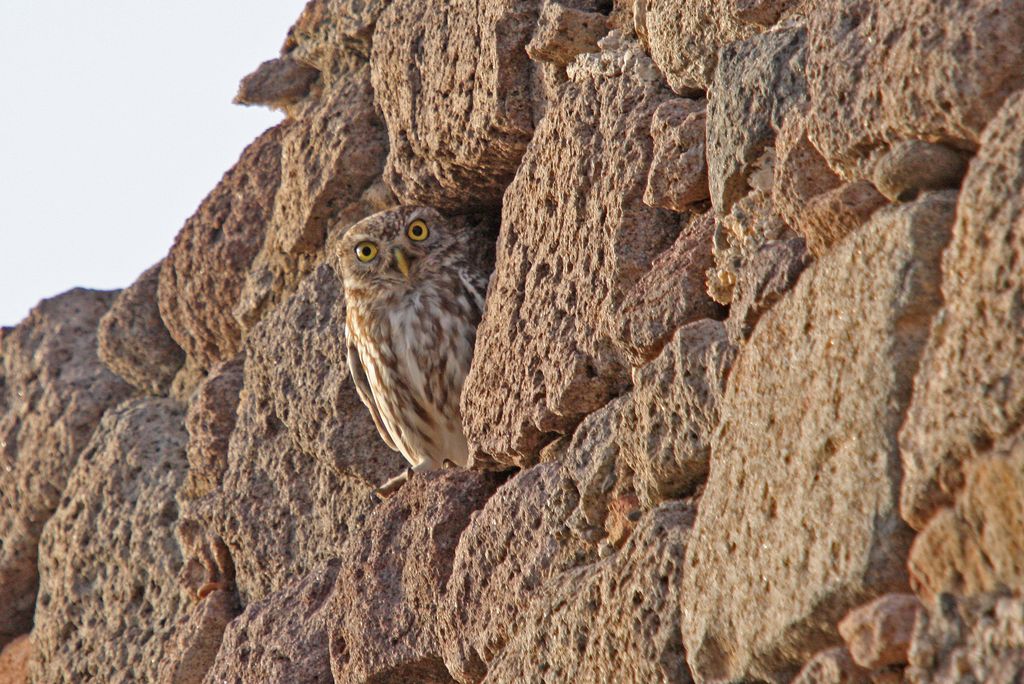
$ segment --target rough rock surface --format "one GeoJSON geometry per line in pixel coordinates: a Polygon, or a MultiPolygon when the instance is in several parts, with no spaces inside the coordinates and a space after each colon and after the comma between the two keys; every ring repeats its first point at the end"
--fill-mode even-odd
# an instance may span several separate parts
{"type": "Polygon", "coordinates": [[[909,594],[887,594],[850,612],[838,623],[838,628],[854,661],[863,668],[873,670],[892,665],[905,664],[913,630],[921,605],[916,596],[909,594]]]}
{"type": "Polygon", "coordinates": [[[474,362],[464,388],[463,409],[466,432],[478,463],[531,464],[545,442],[572,429],[585,414],[598,408],[623,390],[628,380],[622,356],[609,339],[613,323],[627,290],[649,269],[652,259],[670,245],[679,231],[679,220],[668,212],[652,209],[642,202],[652,150],[649,125],[654,111],[668,96],[649,60],[632,46],[579,57],[569,70],[571,78],[539,125],[532,144],[504,200],[496,270],[489,291],[489,305],[479,329],[474,362]],[[502,386],[500,401],[492,392],[502,386]]]}
{"type": "Polygon", "coordinates": [[[837,647],[820,652],[806,664],[791,684],[867,684],[871,682],[870,673],[857,665],[845,648],[837,647]]]}
{"type": "Polygon", "coordinates": [[[455,470],[417,474],[374,512],[359,536],[352,537],[341,556],[343,560],[331,599],[333,620],[328,624],[331,666],[335,681],[422,682],[451,681],[442,659],[437,617],[451,572],[456,547],[472,513],[482,507],[498,485],[495,475],[455,470]]]}
{"type": "Polygon", "coordinates": [[[478,682],[486,674],[488,665],[504,648],[530,603],[547,583],[567,570],[595,560],[593,549],[571,533],[564,523],[579,503],[579,495],[565,468],[557,463],[545,463],[524,471],[502,486],[471,521],[459,541],[440,617],[441,641],[445,665],[455,678],[463,682],[478,682]]]}
{"type": "Polygon", "coordinates": [[[643,201],[650,206],[682,211],[709,198],[708,175],[706,152],[706,100],[672,99],[660,105],[654,114],[651,129],[651,133],[654,143],[654,152],[643,201]]]}
{"type": "Polygon", "coordinates": [[[968,0],[957,3],[922,3],[915,0],[827,0],[808,13],[807,81],[811,104],[808,127],[811,140],[833,167],[845,177],[868,177],[873,161],[872,150],[884,151],[887,145],[910,139],[929,140],[968,150],[977,146],[983,130],[1007,97],[1024,84],[1024,8],[1015,0],[968,0]]]}
{"type": "Polygon", "coordinates": [[[720,215],[728,214],[736,200],[748,192],[753,184],[749,178],[767,148],[771,145],[787,111],[801,106],[806,98],[806,83],[804,77],[806,30],[800,26],[757,35],[745,41],[732,44],[721,50],[715,74],[716,86],[707,108],[707,157],[710,195],[713,206],[720,215]]]}
{"type": "Polygon", "coordinates": [[[36,656],[30,666],[30,682],[77,682],[92,679],[111,682],[154,681],[178,617],[188,604],[176,581],[182,561],[173,532],[179,513],[174,498],[187,469],[183,410],[170,399],[139,399],[130,401],[107,413],[71,474],[60,507],[46,525],[39,547],[40,586],[32,636],[36,656]],[[138,615],[153,616],[142,623],[138,615]]]}
{"type": "Polygon", "coordinates": [[[332,681],[328,645],[325,610],[337,575],[339,561],[333,560],[323,568],[301,578],[263,600],[249,604],[243,613],[228,626],[216,660],[206,673],[205,682],[287,682],[298,684],[332,681]]]}
{"type": "Polygon", "coordinates": [[[23,684],[27,680],[29,663],[32,653],[32,646],[29,634],[24,634],[7,643],[0,653],[0,684],[23,684]]]}
{"type": "MultiPolygon", "coordinates": [[[[191,607],[190,612],[185,612],[175,630],[174,640],[169,645],[161,662],[157,681],[161,684],[201,684],[214,663],[220,650],[224,633],[229,623],[237,617],[240,611],[237,598],[233,593],[221,589],[210,593],[191,607]]],[[[240,656],[246,652],[240,648],[236,653],[240,656]]]]}
{"type": "Polygon", "coordinates": [[[998,437],[1012,433],[1024,418],[1024,329],[1021,325],[1021,299],[1024,295],[1024,272],[1020,267],[1024,241],[1024,93],[1011,98],[987,131],[962,189],[953,238],[943,262],[943,293],[947,303],[941,318],[937,320],[922,364],[921,375],[901,438],[904,473],[901,501],[904,518],[919,530],[940,506],[949,505],[963,481],[962,464],[976,453],[984,453],[998,437]]]}
{"type": "Polygon", "coordinates": [[[636,530],[620,551],[599,563],[564,574],[551,583],[523,618],[520,631],[492,666],[484,682],[529,681],[537,677],[554,682],[691,682],[679,633],[679,576],[685,573],[683,558],[694,513],[684,502],[672,502],[647,513],[637,524],[636,530]]]}
{"type": "Polygon", "coordinates": [[[909,568],[917,591],[928,600],[947,593],[969,596],[1006,589],[1019,592],[1024,590],[1024,434],[1002,441],[989,454],[970,463],[967,468],[965,484],[954,508],[945,509],[933,516],[915,540],[909,559],[909,568]]]}
{"type": "Polygon", "coordinates": [[[792,292],[763,317],[734,365],[721,409],[721,426],[712,445],[713,465],[689,545],[683,589],[683,638],[695,676],[707,679],[754,677],[786,682],[812,654],[837,642],[834,624],[846,610],[877,595],[907,588],[904,560],[912,536],[899,517],[895,497],[900,475],[896,437],[910,394],[913,377],[932,316],[941,304],[939,259],[952,225],[955,194],[930,194],[913,204],[883,212],[803,274],[792,292]]]}
{"type": "Polygon", "coordinates": [[[132,389],[108,370],[97,357],[96,326],[116,298],[116,293],[77,289],[41,302],[19,326],[0,330],[0,501],[0,646],[31,628],[38,581],[37,548],[43,526],[57,508],[68,477],[104,412],[130,395],[132,389]]]}
{"type": "Polygon", "coordinates": [[[636,27],[638,35],[645,36],[651,56],[673,89],[681,95],[692,95],[708,90],[713,80],[720,48],[753,35],[757,29],[733,19],[725,3],[714,0],[689,0],[683,3],[676,0],[634,0],[635,16],[641,19],[636,27]]]}
{"type": "Polygon", "coordinates": [[[166,395],[184,360],[184,352],[170,336],[160,316],[157,301],[160,264],[156,264],[141,275],[136,282],[121,292],[100,322],[98,333],[98,352],[101,359],[111,370],[139,390],[152,395],[166,395]]]}
{"type": "Polygon", "coordinates": [[[247,148],[240,159],[182,228],[161,267],[158,295],[160,313],[171,335],[186,353],[206,368],[233,357],[241,348],[241,333],[233,312],[238,301],[247,272],[262,244],[280,182],[281,156],[281,139],[288,126],[284,124],[270,129],[247,148]]]}
{"type": "Polygon", "coordinates": [[[730,340],[735,346],[747,340],[761,317],[767,311],[791,289],[811,260],[807,252],[805,239],[793,238],[788,240],[771,241],[764,245],[750,258],[739,272],[726,324],[730,340]]]}

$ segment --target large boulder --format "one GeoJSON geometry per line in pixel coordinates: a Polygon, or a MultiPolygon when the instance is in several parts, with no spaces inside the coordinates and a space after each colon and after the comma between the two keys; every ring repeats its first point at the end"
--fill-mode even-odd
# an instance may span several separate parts
{"type": "Polygon", "coordinates": [[[540,448],[554,437],[571,431],[586,414],[602,406],[628,386],[627,364],[613,337],[626,293],[650,267],[653,259],[672,244],[680,229],[678,216],[642,203],[652,151],[650,128],[653,111],[670,96],[649,59],[632,44],[580,57],[569,68],[569,80],[542,121],[504,201],[496,270],[490,286],[487,310],[479,327],[474,362],[464,388],[462,408],[466,430],[477,464],[524,465],[534,462],[540,448]]]}
{"type": "Polygon", "coordinates": [[[683,638],[694,675],[701,679],[759,678],[787,682],[814,653],[840,642],[834,625],[849,609],[877,595],[908,589],[905,560],[912,536],[897,512],[900,469],[897,436],[932,317],[940,305],[940,257],[952,227],[956,195],[936,192],[915,203],[879,212],[871,222],[805,271],[791,292],[763,316],[736,360],[721,407],[721,423],[712,443],[711,471],[688,548],[683,590],[683,638]]]}
{"type": "Polygon", "coordinates": [[[136,399],[107,413],[69,478],[61,505],[45,527],[39,550],[40,587],[32,635],[34,652],[29,681],[38,683],[75,682],[91,680],[115,682],[155,681],[179,615],[187,609],[189,599],[178,589],[177,576],[183,562],[173,531],[179,515],[174,495],[184,479],[187,466],[183,409],[171,399],[136,399]]]}
{"type": "Polygon", "coordinates": [[[105,411],[131,395],[133,389],[108,370],[97,356],[97,325],[118,294],[77,289],[39,303],[19,326],[0,330],[0,457],[3,461],[0,476],[0,645],[30,630],[38,583],[37,547],[44,524],[59,505],[67,479],[105,411]]]}

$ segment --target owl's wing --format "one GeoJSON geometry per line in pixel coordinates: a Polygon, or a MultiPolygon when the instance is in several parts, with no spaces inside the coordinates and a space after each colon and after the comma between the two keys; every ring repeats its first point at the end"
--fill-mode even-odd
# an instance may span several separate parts
{"type": "Polygon", "coordinates": [[[360,398],[369,410],[378,431],[383,441],[393,450],[398,450],[383,424],[370,387],[368,379],[357,350],[352,342],[347,342],[347,362],[352,379],[360,398]]]}

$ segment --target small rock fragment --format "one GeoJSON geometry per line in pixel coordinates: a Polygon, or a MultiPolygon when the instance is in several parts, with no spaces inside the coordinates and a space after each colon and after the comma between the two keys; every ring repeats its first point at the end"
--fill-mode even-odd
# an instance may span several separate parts
{"type": "Polygon", "coordinates": [[[923,191],[936,190],[959,187],[967,170],[967,165],[971,155],[963,150],[954,149],[945,145],[918,140],[909,140],[897,144],[877,162],[874,170],[873,183],[883,195],[891,201],[910,201],[923,191]]]}
{"type": "Polygon", "coordinates": [[[791,684],[871,684],[872,680],[868,671],[861,668],[855,663],[846,649],[842,647],[836,647],[818,653],[807,663],[796,677],[792,680],[791,684]]]}
{"type": "Polygon", "coordinates": [[[862,667],[871,670],[907,663],[907,656],[916,619],[922,605],[914,594],[888,594],[849,612],[837,626],[852,657],[862,667]]]}
{"type": "Polygon", "coordinates": [[[578,54],[598,52],[598,40],[608,32],[607,17],[599,13],[587,12],[565,6],[551,0],[545,0],[534,35],[526,50],[530,57],[537,61],[546,61],[562,66],[569,64],[578,54]]]}
{"type": "Polygon", "coordinates": [[[307,96],[320,73],[317,69],[288,57],[283,57],[264,62],[253,72],[242,79],[234,100],[235,104],[252,105],[264,105],[276,109],[286,110],[307,96]]]}
{"type": "Polygon", "coordinates": [[[705,148],[706,100],[673,99],[662,104],[655,111],[651,126],[651,135],[654,142],[654,152],[643,201],[651,207],[659,207],[681,212],[709,198],[706,152],[705,148]]]}

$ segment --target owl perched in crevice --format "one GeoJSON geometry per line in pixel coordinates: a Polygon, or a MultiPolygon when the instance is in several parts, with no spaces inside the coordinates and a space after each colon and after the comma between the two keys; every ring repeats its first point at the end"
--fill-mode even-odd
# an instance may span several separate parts
{"type": "MultiPolygon", "coordinates": [[[[429,207],[400,207],[376,214],[353,225],[340,240],[336,255],[345,289],[348,367],[360,397],[369,410],[383,441],[403,455],[414,471],[437,469],[448,463],[464,468],[470,455],[460,413],[460,395],[473,355],[476,330],[481,318],[493,259],[481,245],[480,238],[468,229],[461,229],[429,207]]],[[[400,486],[410,471],[382,486],[378,493],[387,494],[400,486]]]]}

